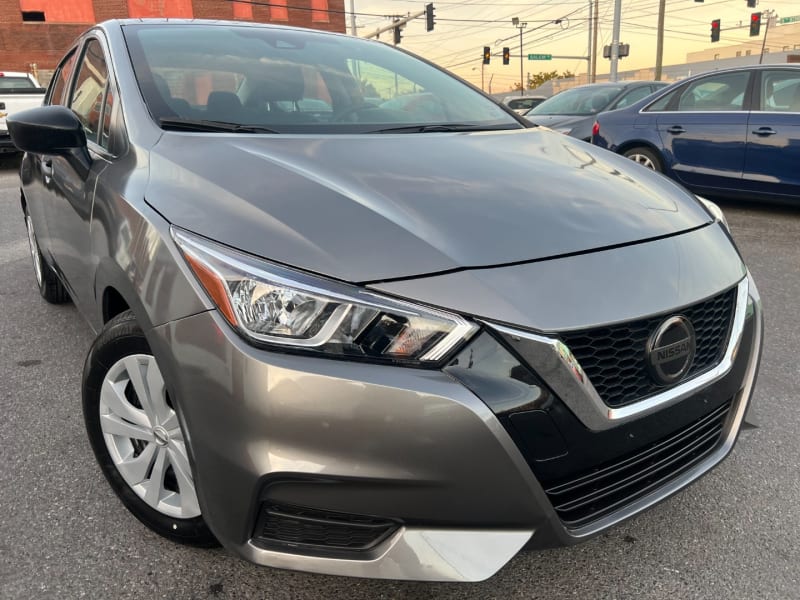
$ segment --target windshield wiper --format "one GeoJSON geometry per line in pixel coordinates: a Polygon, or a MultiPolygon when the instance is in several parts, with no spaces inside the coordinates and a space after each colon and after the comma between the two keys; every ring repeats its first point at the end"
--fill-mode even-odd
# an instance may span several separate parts
{"type": "Polygon", "coordinates": [[[232,122],[165,117],[158,120],[162,128],[180,131],[209,132],[263,133],[281,133],[277,131],[260,125],[242,124],[232,122]]]}
{"type": "Polygon", "coordinates": [[[442,124],[438,124],[416,125],[386,128],[366,132],[369,133],[417,133],[440,132],[459,132],[482,131],[491,131],[511,129],[515,129],[514,125],[519,124],[508,124],[489,126],[452,123],[446,123],[442,124]]]}

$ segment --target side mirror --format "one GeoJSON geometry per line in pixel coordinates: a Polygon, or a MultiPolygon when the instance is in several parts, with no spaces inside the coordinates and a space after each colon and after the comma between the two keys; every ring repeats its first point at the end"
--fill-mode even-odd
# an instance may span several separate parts
{"type": "Polygon", "coordinates": [[[16,113],[8,117],[7,125],[10,136],[16,147],[23,151],[36,154],[64,155],[78,172],[84,175],[88,173],[91,162],[87,147],[86,135],[82,124],[73,111],[66,107],[58,105],[49,105],[30,109],[16,113]]]}
{"type": "Polygon", "coordinates": [[[7,122],[8,131],[15,146],[22,151],[40,154],[65,154],[76,149],[86,147],[86,136],[81,122],[71,110],[63,106],[57,105],[53,105],[29,109],[14,114],[8,117],[7,122]]]}

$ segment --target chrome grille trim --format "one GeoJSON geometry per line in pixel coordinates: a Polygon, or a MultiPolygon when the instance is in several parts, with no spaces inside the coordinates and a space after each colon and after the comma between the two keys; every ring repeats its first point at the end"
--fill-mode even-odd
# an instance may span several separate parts
{"type": "Polygon", "coordinates": [[[725,353],[721,361],[713,368],[663,392],[624,406],[612,408],[605,404],[568,347],[557,338],[524,331],[497,324],[485,323],[490,328],[500,333],[540,377],[550,386],[553,391],[590,430],[600,431],[639,418],[676,403],[691,395],[700,389],[724,377],[730,370],[736,357],[743,333],[749,292],[749,277],[744,277],[737,286],[735,308],[725,353]]]}

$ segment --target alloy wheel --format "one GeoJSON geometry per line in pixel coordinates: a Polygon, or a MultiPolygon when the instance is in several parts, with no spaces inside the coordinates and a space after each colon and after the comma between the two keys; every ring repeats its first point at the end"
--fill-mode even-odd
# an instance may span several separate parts
{"type": "Polygon", "coordinates": [[[636,153],[628,155],[628,158],[641,165],[652,170],[657,170],[655,165],[651,158],[643,154],[636,153]]]}

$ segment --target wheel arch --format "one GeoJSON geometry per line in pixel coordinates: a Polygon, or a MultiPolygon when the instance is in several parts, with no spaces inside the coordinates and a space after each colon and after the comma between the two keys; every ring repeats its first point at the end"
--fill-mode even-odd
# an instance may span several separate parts
{"type": "Polygon", "coordinates": [[[657,155],[662,162],[662,165],[665,164],[665,156],[661,149],[655,145],[655,144],[648,140],[639,138],[640,139],[630,140],[626,141],[615,148],[615,152],[621,155],[628,150],[637,147],[644,147],[650,149],[657,155]]]}

